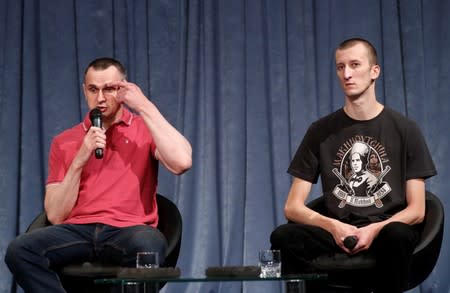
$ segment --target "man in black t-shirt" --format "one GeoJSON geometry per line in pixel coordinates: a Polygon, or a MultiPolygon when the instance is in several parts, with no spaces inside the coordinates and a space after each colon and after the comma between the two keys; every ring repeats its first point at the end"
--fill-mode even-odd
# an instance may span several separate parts
{"type": "Polygon", "coordinates": [[[310,261],[316,257],[341,252],[351,255],[366,251],[372,251],[377,259],[377,292],[401,292],[405,282],[412,253],[419,238],[419,233],[415,225],[422,222],[425,214],[425,179],[437,173],[421,132],[416,123],[378,102],[375,93],[375,82],[381,73],[375,48],[366,40],[356,38],[343,41],[335,52],[337,75],[345,96],[344,107],[318,120],[310,126],[287,171],[294,177],[285,207],[285,214],[290,223],[279,226],[271,235],[272,248],[281,250],[283,255],[282,270],[284,274],[304,272],[311,270],[310,261]],[[327,213],[320,214],[304,205],[314,183],[318,181],[320,175],[327,213]],[[344,247],[344,239],[349,236],[355,236],[357,240],[356,246],[351,249],[344,247]]]}

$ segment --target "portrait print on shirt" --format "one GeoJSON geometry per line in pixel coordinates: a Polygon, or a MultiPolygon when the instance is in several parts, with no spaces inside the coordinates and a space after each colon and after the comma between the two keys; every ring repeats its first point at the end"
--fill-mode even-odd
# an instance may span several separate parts
{"type": "Polygon", "coordinates": [[[392,168],[387,164],[389,160],[384,147],[373,138],[365,136],[355,136],[348,140],[339,148],[332,172],[338,178],[340,183],[335,186],[332,193],[340,200],[338,208],[343,208],[346,204],[357,207],[368,207],[373,205],[380,209],[383,205],[382,199],[389,194],[392,190],[388,182],[384,181],[384,177],[392,168]]]}

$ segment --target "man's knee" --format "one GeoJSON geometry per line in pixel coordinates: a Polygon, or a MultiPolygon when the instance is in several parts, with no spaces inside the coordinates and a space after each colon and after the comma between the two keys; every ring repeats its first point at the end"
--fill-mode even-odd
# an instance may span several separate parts
{"type": "Polygon", "coordinates": [[[271,234],[270,237],[270,241],[272,245],[272,248],[281,248],[289,242],[290,229],[289,224],[283,224],[275,229],[271,234]]]}
{"type": "Polygon", "coordinates": [[[23,253],[22,254],[23,248],[23,242],[21,241],[21,237],[20,237],[11,241],[8,246],[5,255],[5,262],[10,269],[10,270],[14,270],[20,263],[18,260],[23,253]]]}
{"type": "Polygon", "coordinates": [[[400,222],[391,222],[383,227],[383,228],[380,232],[379,237],[391,239],[397,239],[399,240],[411,237],[411,235],[415,234],[414,232],[414,228],[410,225],[400,222]]]}
{"type": "Polygon", "coordinates": [[[378,236],[378,241],[381,242],[381,245],[393,248],[397,247],[405,249],[413,249],[418,240],[419,234],[413,226],[404,223],[398,222],[392,222],[383,227],[378,236]]]}
{"type": "Polygon", "coordinates": [[[167,241],[165,237],[161,232],[156,229],[139,229],[135,230],[133,235],[129,242],[129,248],[135,252],[144,251],[155,251],[159,252],[161,258],[165,257],[167,246],[167,241]]]}

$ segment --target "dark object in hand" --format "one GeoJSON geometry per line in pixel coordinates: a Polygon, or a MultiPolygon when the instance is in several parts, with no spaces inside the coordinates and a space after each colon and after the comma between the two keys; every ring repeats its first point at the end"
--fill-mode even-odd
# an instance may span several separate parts
{"type": "MultiPolygon", "coordinates": [[[[90,111],[90,116],[91,124],[96,127],[102,128],[102,112],[97,108],[95,108],[90,111]]],[[[95,151],[95,157],[98,159],[102,159],[103,157],[103,149],[99,148],[96,148],[95,151]]]]}
{"type": "Polygon", "coordinates": [[[209,267],[205,270],[205,274],[206,276],[211,278],[216,277],[257,277],[259,276],[261,272],[261,268],[258,266],[230,266],[220,267],[217,266],[213,267],[209,267]]]}
{"type": "Polygon", "coordinates": [[[177,267],[170,267],[148,268],[145,269],[139,268],[124,267],[119,269],[117,273],[117,278],[132,279],[156,279],[160,278],[164,279],[173,278],[178,278],[181,274],[181,270],[177,267]]]}
{"type": "Polygon", "coordinates": [[[345,238],[343,244],[344,242],[344,245],[347,249],[352,250],[356,245],[358,241],[357,237],[355,236],[349,236],[345,238]]]}

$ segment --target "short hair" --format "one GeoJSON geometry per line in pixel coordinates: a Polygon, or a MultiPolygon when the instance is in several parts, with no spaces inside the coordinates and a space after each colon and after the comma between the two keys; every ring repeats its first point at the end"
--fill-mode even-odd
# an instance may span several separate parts
{"type": "Polygon", "coordinates": [[[356,45],[360,43],[364,45],[368,50],[369,56],[369,61],[373,64],[371,65],[376,65],[378,64],[377,59],[377,52],[374,46],[368,41],[362,38],[351,38],[344,41],[340,44],[336,50],[340,50],[347,49],[356,45]]]}
{"type": "Polygon", "coordinates": [[[96,59],[89,63],[85,70],[84,75],[85,76],[90,68],[92,68],[96,70],[104,70],[112,66],[116,67],[117,70],[122,74],[124,79],[126,78],[126,69],[124,65],[117,60],[113,58],[107,57],[102,57],[96,59]]]}

